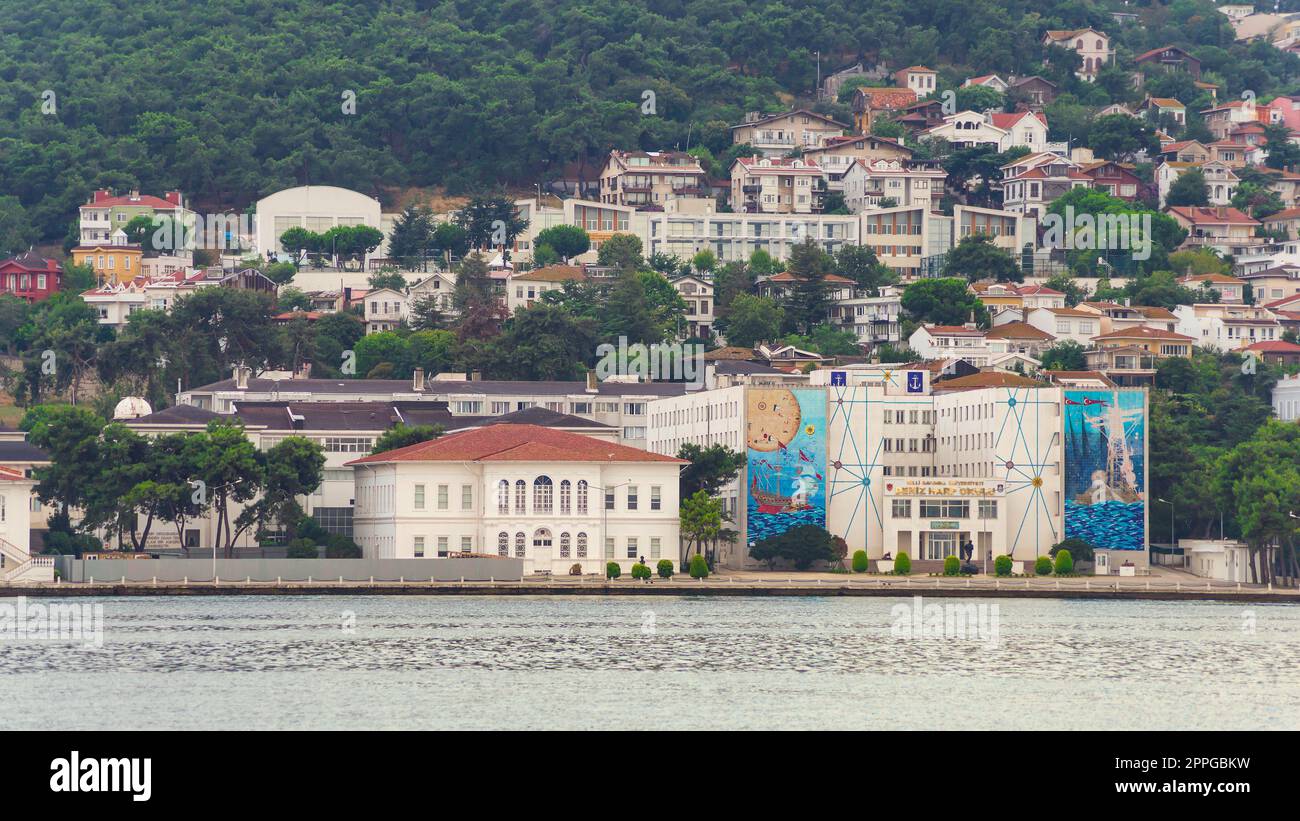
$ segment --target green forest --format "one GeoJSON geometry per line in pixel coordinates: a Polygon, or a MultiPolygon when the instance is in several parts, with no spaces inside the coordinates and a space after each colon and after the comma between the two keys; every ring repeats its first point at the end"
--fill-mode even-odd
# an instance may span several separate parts
{"type": "MultiPolygon", "coordinates": [[[[404,188],[434,186],[462,194],[508,185],[529,186],[591,169],[610,148],[703,148],[717,156],[730,145],[729,128],[748,111],[772,111],[814,102],[818,77],[861,59],[895,68],[920,63],[936,67],[946,88],[975,73],[1038,73],[1058,81],[1070,102],[1092,107],[1137,96],[1124,70],[1112,66],[1094,85],[1075,81],[1064,49],[1046,64],[1043,30],[1095,26],[1113,36],[1120,67],[1146,49],[1175,43],[1192,49],[1228,98],[1249,90],[1261,97],[1300,89],[1300,59],[1264,43],[1235,44],[1226,18],[1207,0],[1121,4],[1075,0],[619,0],[596,3],[579,0],[365,0],[347,3],[251,0],[199,4],[158,0],[0,0],[0,197],[16,199],[31,241],[63,240],[77,209],[95,187],[184,190],[200,210],[240,210],[267,193],[297,184],[335,184],[378,195],[392,208],[404,188]],[[1141,13],[1142,23],[1118,23],[1111,9],[1141,13]],[[654,91],[653,113],[645,113],[645,91],[654,91]]],[[[850,115],[846,105],[832,99],[814,105],[841,118],[850,115]]]]}

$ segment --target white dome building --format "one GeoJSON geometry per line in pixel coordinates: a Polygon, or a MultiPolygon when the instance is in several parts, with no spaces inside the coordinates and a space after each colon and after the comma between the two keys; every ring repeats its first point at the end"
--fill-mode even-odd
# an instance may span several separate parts
{"type": "MultiPolygon", "coordinates": [[[[356,191],[333,186],[301,186],[280,191],[258,200],[256,206],[257,251],[264,256],[269,251],[278,254],[282,251],[278,238],[290,228],[299,226],[315,233],[323,233],[336,226],[364,224],[383,231],[380,201],[356,191]]],[[[382,257],[387,245],[385,236],[385,243],[374,253],[382,257]]]]}
{"type": "Polygon", "coordinates": [[[150,415],[152,411],[151,407],[147,401],[139,397],[125,397],[116,405],[113,417],[114,421],[135,419],[150,415]]]}

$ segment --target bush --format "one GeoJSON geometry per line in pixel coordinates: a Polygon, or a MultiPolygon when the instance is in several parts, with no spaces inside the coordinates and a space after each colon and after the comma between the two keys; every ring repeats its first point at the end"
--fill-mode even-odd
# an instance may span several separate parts
{"type": "Polygon", "coordinates": [[[656,568],[658,575],[662,578],[667,579],[671,578],[674,572],[674,563],[668,559],[661,559],[657,564],[656,568]]]}
{"type": "Polygon", "coordinates": [[[800,525],[778,534],[759,541],[750,549],[750,555],[757,560],[766,562],[771,570],[777,559],[784,559],[800,570],[806,570],[818,561],[834,562],[840,557],[833,538],[824,528],[814,525],[800,525]]]}
{"type": "Polygon", "coordinates": [[[1055,566],[1055,573],[1058,575],[1066,575],[1073,572],[1073,558],[1069,549],[1061,549],[1056,553],[1055,566]]]}
{"type": "Polygon", "coordinates": [[[574,563],[569,570],[569,575],[574,576],[581,576],[583,573],[582,565],[579,563],[574,563]]]}
{"type": "Polygon", "coordinates": [[[294,559],[313,559],[318,558],[319,552],[315,544],[312,540],[304,538],[297,538],[288,543],[286,551],[286,557],[294,559]]]}
{"type": "Polygon", "coordinates": [[[342,558],[351,559],[362,558],[362,549],[350,538],[341,534],[330,534],[326,541],[326,558],[342,558]]]}
{"type": "Polygon", "coordinates": [[[1040,556],[1036,558],[1035,567],[1035,574],[1042,576],[1051,574],[1053,570],[1052,560],[1047,556],[1040,556]]]}
{"type": "Polygon", "coordinates": [[[647,580],[651,578],[652,573],[649,567],[642,563],[638,562],[631,567],[631,578],[638,580],[647,580]]]}
{"type": "Polygon", "coordinates": [[[621,575],[621,567],[618,562],[611,561],[606,564],[606,573],[607,579],[618,579],[621,575]]]}
{"type": "Polygon", "coordinates": [[[959,558],[953,554],[944,558],[943,573],[946,576],[956,576],[960,574],[960,567],[961,563],[959,558]]]}
{"type": "Polygon", "coordinates": [[[994,564],[996,576],[1010,576],[1011,574],[1013,561],[1010,555],[1004,555],[997,556],[994,564]]]}
{"type": "Polygon", "coordinates": [[[869,561],[866,551],[862,550],[858,550],[853,554],[852,561],[852,570],[857,573],[862,573],[867,571],[869,567],[869,561]]]}
{"type": "Polygon", "coordinates": [[[1060,551],[1065,550],[1069,552],[1073,561],[1089,562],[1093,561],[1095,548],[1092,544],[1082,539],[1073,537],[1068,538],[1053,546],[1049,551],[1049,556],[1056,557],[1060,551]]]}
{"type": "Polygon", "coordinates": [[[689,573],[692,578],[699,579],[706,578],[709,574],[709,569],[706,561],[702,555],[696,554],[691,560],[689,573]]]}
{"type": "Polygon", "coordinates": [[[897,575],[909,575],[911,571],[911,562],[910,558],[906,552],[900,552],[894,561],[894,573],[897,575]]]}

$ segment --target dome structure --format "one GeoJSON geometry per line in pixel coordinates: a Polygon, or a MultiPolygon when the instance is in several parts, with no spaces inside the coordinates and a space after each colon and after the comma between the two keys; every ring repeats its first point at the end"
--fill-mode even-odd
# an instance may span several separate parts
{"type": "Polygon", "coordinates": [[[152,411],[151,407],[147,401],[139,397],[125,397],[115,406],[113,420],[128,420],[150,415],[152,411]]]}

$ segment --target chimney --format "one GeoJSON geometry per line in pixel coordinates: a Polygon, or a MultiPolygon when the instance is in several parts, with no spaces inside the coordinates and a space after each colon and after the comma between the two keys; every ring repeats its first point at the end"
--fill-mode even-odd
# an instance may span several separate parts
{"type": "Polygon", "coordinates": [[[586,372],[586,393],[598,393],[598,384],[597,375],[595,371],[590,370],[586,372]]]}
{"type": "Polygon", "coordinates": [[[413,390],[416,392],[423,392],[425,389],[425,370],[421,367],[414,368],[413,381],[413,390]]]}
{"type": "Polygon", "coordinates": [[[100,189],[93,192],[92,204],[96,204],[111,197],[112,195],[111,190],[107,189],[100,189]]]}
{"type": "Polygon", "coordinates": [[[245,368],[242,363],[234,367],[234,378],[236,390],[246,390],[248,386],[249,369],[245,368]]]}
{"type": "Polygon", "coordinates": [[[183,207],[183,196],[181,192],[177,191],[169,191],[165,193],[164,199],[169,202],[178,207],[183,207]]]}
{"type": "Polygon", "coordinates": [[[298,371],[295,374],[294,378],[301,379],[309,379],[312,365],[311,361],[305,361],[300,364],[298,371]]]}
{"type": "Polygon", "coordinates": [[[470,381],[482,381],[482,372],[478,370],[470,371],[470,381]]]}

